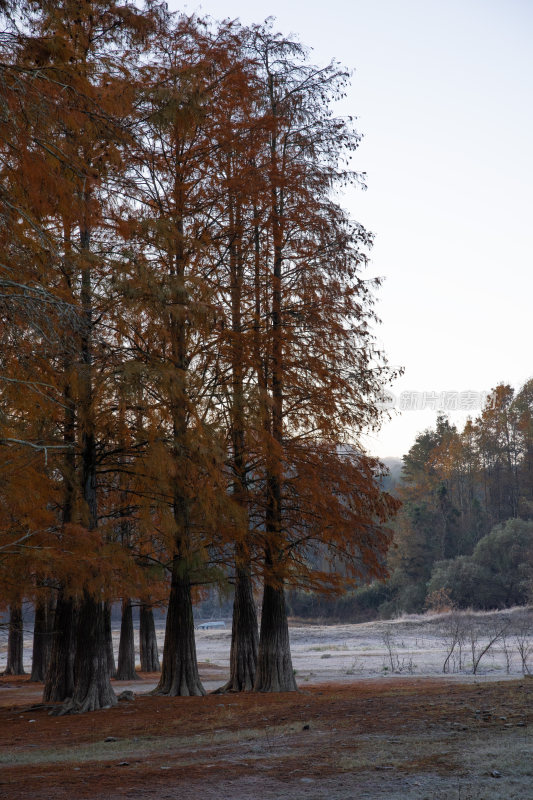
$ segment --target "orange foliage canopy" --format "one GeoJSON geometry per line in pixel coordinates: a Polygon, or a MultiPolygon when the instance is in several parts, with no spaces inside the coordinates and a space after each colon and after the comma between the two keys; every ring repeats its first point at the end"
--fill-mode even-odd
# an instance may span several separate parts
{"type": "Polygon", "coordinates": [[[371,237],[332,200],[333,186],[361,179],[346,168],[346,158],[360,141],[349,122],[332,117],[327,104],[341,94],[348,76],[335,64],[319,69],[308,63],[305,49],[262,26],[212,25],[195,18],[175,17],[153,4],[143,13],[128,3],[62,1],[30,5],[31,34],[16,30],[0,61],[0,78],[6,118],[0,142],[0,235],[4,255],[0,270],[2,341],[0,401],[1,497],[0,568],[20,576],[18,590],[29,597],[44,584],[109,598],[123,594],[160,596],[168,572],[194,584],[225,579],[237,550],[266,581],[341,591],[349,582],[384,576],[389,534],[384,526],[398,504],[379,487],[380,464],[363,453],[358,437],[365,427],[379,424],[378,395],[390,376],[371,338],[373,287],[360,276],[371,237]]]}

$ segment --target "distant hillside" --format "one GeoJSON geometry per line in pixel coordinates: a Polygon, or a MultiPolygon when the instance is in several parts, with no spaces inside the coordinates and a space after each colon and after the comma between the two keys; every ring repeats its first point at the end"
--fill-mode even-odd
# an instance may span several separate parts
{"type": "Polygon", "coordinates": [[[403,465],[403,458],[391,456],[393,457],[386,457],[379,459],[385,464],[389,471],[389,475],[384,479],[383,484],[384,488],[388,491],[392,491],[399,483],[401,479],[401,472],[403,465]]]}

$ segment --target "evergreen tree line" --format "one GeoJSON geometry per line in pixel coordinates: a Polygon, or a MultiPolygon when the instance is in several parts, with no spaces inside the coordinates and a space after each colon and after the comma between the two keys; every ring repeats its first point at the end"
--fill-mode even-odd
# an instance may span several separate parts
{"type": "Polygon", "coordinates": [[[196,657],[192,608],[206,587],[231,585],[234,595],[230,679],[225,689],[267,691],[295,689],[287,627],[286,587],[304,587],[335,594],[384,574],[391,535],[386,524],[400,503],[381,487],[382,465],[359,447],[360,431],[380,424],[379,396],[393,375],[372,339],[374,282],[361,277],[372,236],[337,204],[335,190],[365,180],[348,163],[360,140],[350,119],[335,117],[331,105],[343,95],[349,76],[337,63],[314,67],[304,47],[261,24],[248,27],[170,14],[164,5],[70,0],[15,3],[3,0],[0,72],[1,128],[0,257],[0,541],[1,601],[11,607],[14,632],[22,600],[35,603],[36,623],[52,635],[42,672],[45,700],[63,702],[62,711],[84,711],[114,704],[109,647],[109,603],[122,599],[125,652],[131,653],[131,605],[140,603],[150,629],[150,608],[162,604],[168,607],[159,694],[203,695],[196,657]],[[260,629],[255,602],[261,588],[260,629]]]}
{"type": "Polygon", "coordinates": [[[394,525],[394,547],[388,552],[389,580],[366,587],[333,601],[318,598],[310,593],[291,595],[291,607],[294,613],[309,616],[333,615],[341,619],[360,619],[451,607],[493,609],[528,603],[533,600],[533,380],[529,380],[516,393],[510,385],[500,384],[491,392],[479,417],[467,420],[462,432],[444,416],[438,417],[435,427],[421,433],[403,459],[403,469],[394,490],[403,503],[394,525]]]}
{"type": "Polygon", "coordinates": [[[402,479],[399,494],[404,504],[396,523],[397,550],[389,558],[394,570],[393,587],[401,610],[421,610],[433,594],[444,590],[443,603],[448,595],[451,602],[462,607],[495,608],[524,603],[533,598],[533,380],[529,380],[517,393],[510,385],[500,384],[491,392],[479,417],[468,421],[461,432],[444,417],[438,418],[435,429],[422,433],[403,460],[402,479]],[[464,580],[458,578],[457,570],[464,573],[464,580]]]}

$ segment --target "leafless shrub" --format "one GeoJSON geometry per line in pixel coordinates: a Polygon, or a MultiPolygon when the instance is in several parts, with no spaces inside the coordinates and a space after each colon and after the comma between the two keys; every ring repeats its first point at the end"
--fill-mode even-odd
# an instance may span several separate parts
{"type": "Polygon", "coordinates": [[[364,667],[359,659],[353,658],[351,665],[345,670],[345,675],[353,675],[357,673],[361,673],[364,672],[364,667]]]}
{"type": "Polygon", "coordinates": [[[381,638],[387,652],[391,672],[398,674],[407,672],[412,675],[416,670],[416,667],[411,658],[400,658],[397,651],[398,644],[390,630],[386,629],[382,634],[381,638]]]}
{"type": "Polygon", "coordinates": [[[396,651],[396,644],[390,630],[386,629],[382,634],[381,638],[387,652],[391,671],[394,672],[396,671],[398,662],[398,657],[396,651]]]}
{"type": "Polygon", "coordinates": [[[509,637],[511,632],[511,626],[510,626],[504,630],[501,637],[502,643],[502,648],[505,659],[506,667],[506,673],[511,674],[512,664],[513,650],[510,641],[509,637]]]}
{"type": "Polygon", "coordinates": [[[483,634],[479,627],[474,619],[469,620],[467,635],[472,659],[472,673],[476,675],[482,658],[488,653],[496,642],[508,631],[510,624],[507,618],[490,627],[487,632],[488,636],[483,634]]]}
{"type": "Polygon", "coordinates": [[[454,664],[454,671],[461,671],[463,664],[463,654],[465,639],[464,619],[462,615],[457,612],[453,612],[446,617],[441,628],[441,633],[445,646],[446,655],[442,669],[443,673],[450,673],[450,663],[454,664]]]}
{"type": "Polygon", "coordinates": [[[529,664],[529,660],[533,653],[533,624],[526,619],[516,625],[514,636],[518,652],[520,657],[523,675],[532,675],[529,664]]]}

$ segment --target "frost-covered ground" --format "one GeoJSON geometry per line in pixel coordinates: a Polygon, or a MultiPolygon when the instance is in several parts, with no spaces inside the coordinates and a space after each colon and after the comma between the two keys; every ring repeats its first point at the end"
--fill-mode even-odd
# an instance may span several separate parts
{"type": "MultiPolygon", "coordinates": [[[[478,658],[477,675],[486,679],[500,679],[508,675],[516,677],[528,671],[533,673],[533,609],[518,608],[503,612],[486,613],[456,612],[451,614],[410,616],[399,619],[358,624],[330,625],[290,624],[290,634],[293,664],[299,684],[335,681],[348,681],[354,677],[360,678],[393,675],[436,676],[444,673],[462,678],[473,673],[473,666],[478,658]],[[485,647],[496,637],[494,642],[483,655],[485,647]]],[[[196,631],[198,660],[209,667],[206,688],[213,688],[223,681],[228,672],[231,629],[231,622],[226,620],[226,629],[196,631]]],[[[32,629],[28,624],[24,641],[24,659],[27,671],[31,666],[32,629]]],[[[4,627],[0,632],[0,672],[5,668],[6,658],[7,631],[4,627]]],[[[156,613],[156,624],[159,647],[162,654],[164,632],[164,618],[156,613]]],[[[115,653],[118,653],[119,623],[114,626],[115,653]]],[[[136,631],[137,658],[138,654],[138,639],[136,631]]]]}
{"type": "MultiPolygon", "coordinates": [[[[464,677],[473,673],[473,663],[479,658],[476,675],[494,679],[522,675],[525,669],[533,672],[533,609],[514,609],[507,612],[487,613],[464,612],[441,615],[412,616],[394,620],[342,625],[291,625],[290,632],[293,665],[298,682],[348,681],[354,676],[358,678],[394,675],[434,676],[443,674],[446,661],[446,674],[464,677]],[[494,637],[498,637],[485,654],[480,654],[494,637]]],[[[224,631],[197,631],[199,661],[207,661],[227,668],[229,663],[230,628],[224,631]]]]}
{"type": "MultiPolygon", "coordinates": [[[[522,679],[523,670],[533,671],[533,609],[515,609],[506,613],[430,615],[354,625],[290,625],[293,661],[301,691],[282,695],[219,695],[182,699],[147,696],[158,676],[150,674],[135,682],[113,682],[116,692],[132,688],[137,699],[91,716],[49,717],[47,708],[38,706],[43,685],[6,677],[0,681],[0,796],[28,800],[75,797],[90,800],[119,800],[125,796],[145,800],[233,797],[238,800],[259,796],[267,800],[351,800],[355,797],[380,800],[533,800],[532,679],[522,679]],[[495,643],[480,657],[493,637],[495,643]]],[[[230,623],[225,630],[196,631],[201,680],[208,691],[223,685],[229,671],[230,623]]],[[[31,654],[31,624],[25,638],[25,662],[29,671],[31,654]]],[[[164,619],[156,617],[160,649],[163,643],[164,619]]],[[[6,632],[2,633],[0,670],[5,663],[6,632]]],[[[118,624],[113,632],[118,650],[118,624]]]]}

